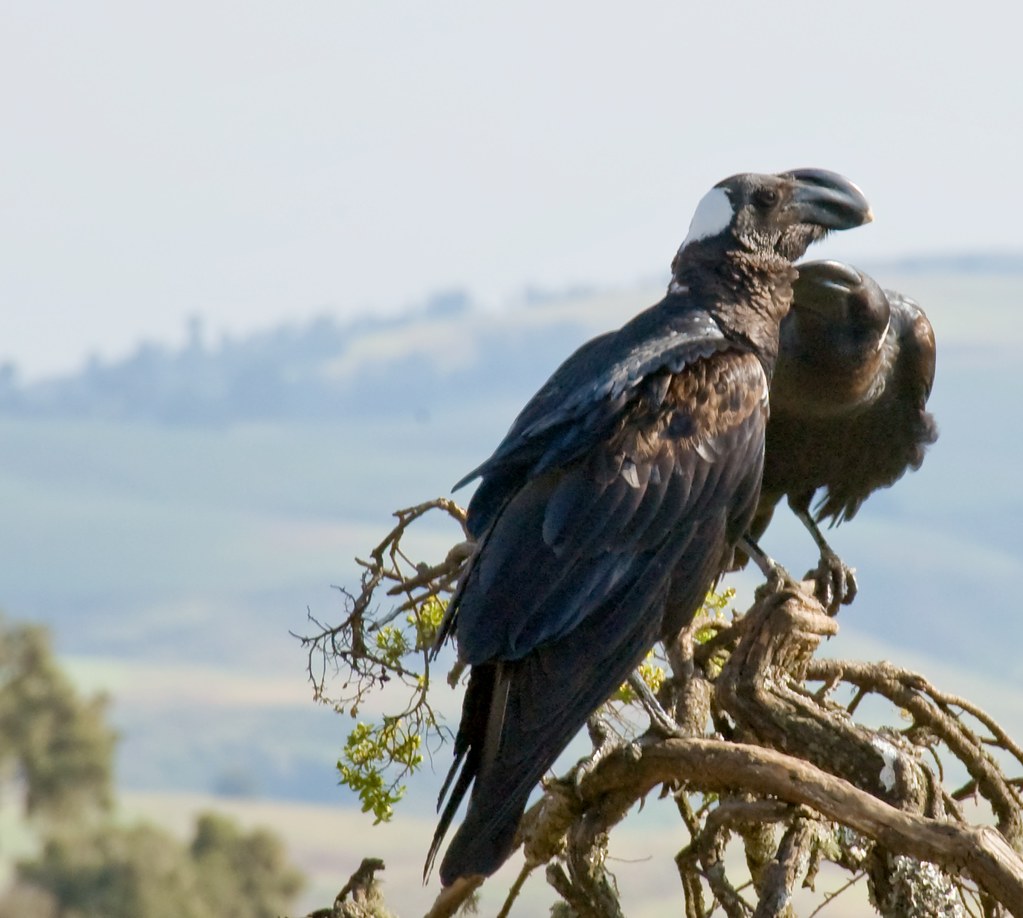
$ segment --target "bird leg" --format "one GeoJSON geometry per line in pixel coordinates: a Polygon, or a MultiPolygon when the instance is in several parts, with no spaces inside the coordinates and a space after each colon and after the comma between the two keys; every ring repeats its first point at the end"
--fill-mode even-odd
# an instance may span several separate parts
{"type": "Polygon", "coordinates": [[[820,551],[820,562],[815,570],[808,572],[808,577],[812,576],[816,584],[815,596],[832,616],[837,612],[839,605],[849,605],[855,597],[858,588],[854,569],[846,565],[831,548],[806,507],[792,506],[792,510],[812,536],[820,551]]]}
{"type": "Polygon", "coordinates": [[[630,675],[627,681],[640,700],[650,719],[651,727],[656,729],[668,737],[677,736],[680,731],[679,725],[665,710],[641,676],[634,670],[630,675]]]}
{"type": "Polygon", "coordinates": [[[767,580],[767,588],[773,592],[779,592],[786,587],[797,588],[793,579],[781,565],[763,551],[757,542],[748,534],[739,539],[737,546],[755,563],[767,580]]]}
{"type": "Polygon", "coordinates": [[[569,777],[577,789],[582,781],[608,755],[622,747],[622,743],[609,728],[597,710],[587,720],[587,728],[593,749],[589,756],[579,761],[569,777]]]}

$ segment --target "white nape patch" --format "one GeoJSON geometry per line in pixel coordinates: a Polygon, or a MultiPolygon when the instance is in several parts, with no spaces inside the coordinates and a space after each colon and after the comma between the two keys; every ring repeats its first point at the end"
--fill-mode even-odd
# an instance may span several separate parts
{"type": "Polygon", "coordinates": [[[734,211],[731,200],[725,190],[721,188],[713,188],[703,197],[698,205],[691,222],[687,236],[682,244],[682,248],[691,243],[720,233],[730,225],[734,215],[734,211]]]}
{"type": "Polygon", "coordinates": [[[871,743],[881,755],[885,763],[879,775],[879,780],[886,790],[890,792],[895,788],[896,778],[894,765],[899,753],[893,745],[879,738],[874,738],[871,743]]]}
{"type": "Polygon", "coordinates": [[[689,286],[684,284],[673,278],[669,284],[667,292],[669,294],[679,295],[689,293],[689,286]]]}

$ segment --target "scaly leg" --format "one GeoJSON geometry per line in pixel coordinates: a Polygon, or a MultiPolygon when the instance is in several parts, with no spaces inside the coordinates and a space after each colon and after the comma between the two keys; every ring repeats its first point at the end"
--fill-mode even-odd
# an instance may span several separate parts
{"type": "Polygon", "coordinates": [[[777,562],[765,553],[751,536],[745,535],[738,542],[738,546],[756,565],[765,577],[769,588],[777,592],[787,586],[794,585],[794,581],[785,569],[777,562]]]}
{"type": "Polygon", "coordinates": [[[651,727],[655,727],[667,737],[676,736],[681,732],[679,726],[675,721],[664,709],[643,678],[634,670],[627,680],[629,685],[637,695],[651,722],[651,727]]]}
{"type": "Polygon", "coordinates": [[[812,536],[820,551],[820,562],[816,570],[810,572],[817,584],[816,597],[830,614],[834,614],[840,605],[849,605],[855,597],[858,589],[854,569],[846,565],[831,548],[806,507],[792,506],[792,510],[812,536]]]}

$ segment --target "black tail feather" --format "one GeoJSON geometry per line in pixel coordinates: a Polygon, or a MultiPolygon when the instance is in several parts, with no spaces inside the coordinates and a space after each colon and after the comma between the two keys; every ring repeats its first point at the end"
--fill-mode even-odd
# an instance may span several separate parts
{"type": "Polygon", "coordinates": [[[441,813],[424,868],[424,882],[428,879],[440,847],[454,817],[469,788],[479,772],[487,732],[492,699],[499,665],[476,665],[472,670],[463,705],[462,713],[454,744],[454,761],[446,777],[438,797],[437,808],[441,813]],[[451,792],[445,804],[449,788],[451,792]]]}
{"type": "Polygon", "coordinates": [[[442,816],[427,865],[431,865],[459,803],[474,781],[466,816],[448,846],[439,868],[441,882],[450,886],[458,877],[493,874],[513,851],[517,827],[534,788],[595,709],[621,684],[658,637],[666,579],[659,558],[637,572],[636,580],[622,584],[582,626],[565,639],[538,648],[520,660],[474,666],[455,749],[468,749],[442,816]]]}

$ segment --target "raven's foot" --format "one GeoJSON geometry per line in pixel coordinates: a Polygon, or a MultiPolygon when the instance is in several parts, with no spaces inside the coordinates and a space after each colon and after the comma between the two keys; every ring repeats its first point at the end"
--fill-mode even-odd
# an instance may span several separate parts
{"type": "Polygon", "coordinates": [[[850,605],[856,596],[858,587],[854,569],[846,565],[833,551],[827,550],[821,552],[820,562],[817,568],[808,572],[806,577],[815,581],[815,596],[830,615],[835,615],[840,605],[850,605]]]}
{"type": "Polygon", "coordinates": [[[587,727],[593,748],[589,756],[579,761],[570,777],[577,789],[583,779],[596,768],[600,761],[622,746],[622,741],[599,714],[595,712],[587,721],[587,727]]]}
{"type": "Polygon", "coordinates": [[[745,537],[739,541],[739,546],[757,566],[766,579],[766,583],[760,589],[769,594],[788,590],[799,591],[799,586],[785,568],[764,552],[754,540],[749,537],[745,537]]]}

